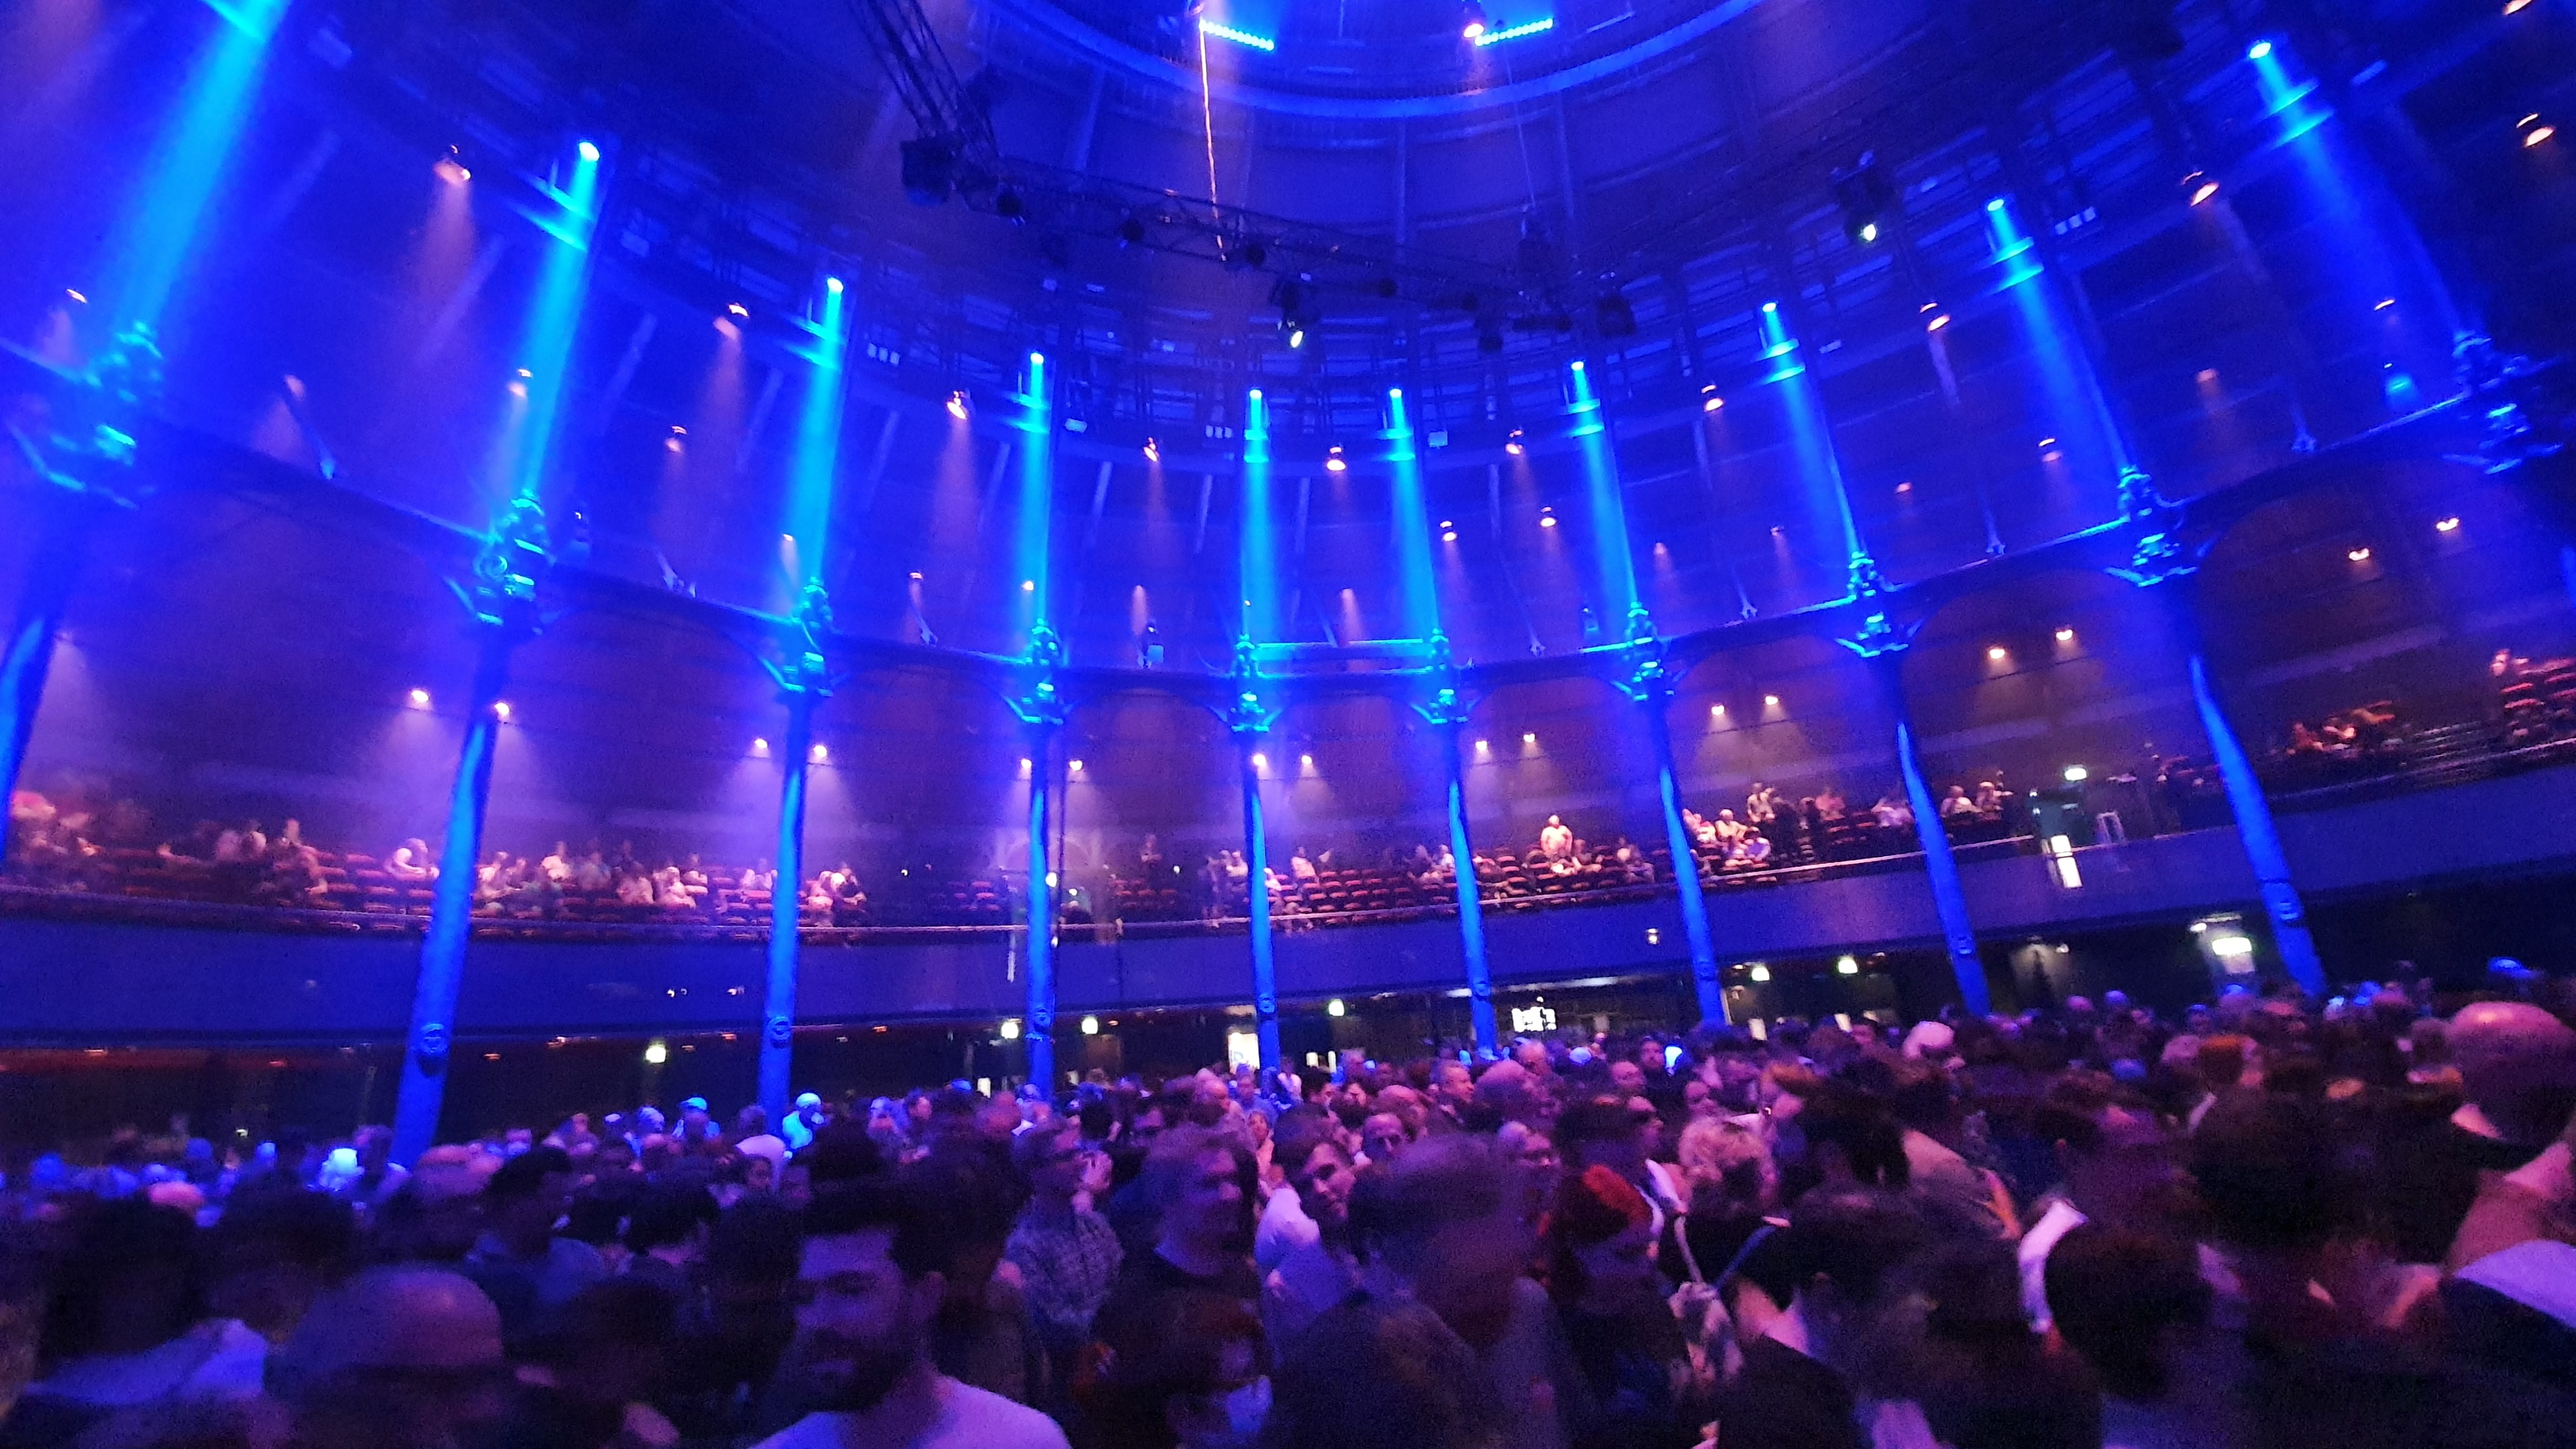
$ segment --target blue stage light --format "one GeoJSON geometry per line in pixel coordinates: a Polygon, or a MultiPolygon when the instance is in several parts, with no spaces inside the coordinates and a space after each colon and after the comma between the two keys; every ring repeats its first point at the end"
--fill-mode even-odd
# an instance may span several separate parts
{"type": "Polygon", "coordinates": [[[2247,54],[2249,59],[2259,61],[2269,58],[2273,54],[2274,46],[2269,40],[2259,40],[2250,47],[2247,54]]]}
{"type": "Polygon", "coordinates": [[[1490,29],[1471,37],[1472,43],[1480,48],[1552,30],[1554,23],[1553,16],[1497,30],[1490,29]]]}
{"type": "Polygon", "coordinates": [[[581,160],[587,163],[595,163],[600,159],[601,153],[597,145],[586,139],[580,142],[577,149],[581,160]]]}
{"type": "Polygon", "coordinates": [[[1199,29],[1204,34],[1227,40],[1265,53],[1276,52],[1276,43],[1273,39],[1261,36],[1215,21],[1202,18],[1199,22],[1199,29]]]}
{"type": "Polygon", "coordinates": [[[833,295],[839,295],[843,293],[845,284],[839,277],[827,277],[825,283],[827,292],[833,295]]]}

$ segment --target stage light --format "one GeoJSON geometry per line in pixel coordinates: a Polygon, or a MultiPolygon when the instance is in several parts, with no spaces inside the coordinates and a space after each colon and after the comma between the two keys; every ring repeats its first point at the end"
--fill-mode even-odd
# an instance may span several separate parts
{"type": "Polygon", "coordinates": [[[1162,459],[1156,439],[1148,438],[1142,448],[1143,456],[1150,462],[1159,463],[1162,459]]]}
{"type": "Polygon", "coordinates": [[[1777,709],[1781,703],[1780,697],[1775,694],[1765,694],[1764,699],[1765,708],[1777,709]]]}
{"type": "Polygon", "coordinates": [[[471,172],[452,154],[442,158],[434,164],[433,171],[439,180],[449,185],[461,185],[471,180],[471,172]]]}
{"type": "Polygon", "coordinates": [[[836,276],[827,276],[825,283],[827,294],[838,295],[844,292],[845,285],[842,279],[836,276]]]}
{"type": "Polygon", "coordinates": [[[2190,206],[2201,206],[2217,196],[2221,183],[2201,172],[2193,172],[2184,179],[2183,185],[2190,206]]]}
{"type": "Polygon", "coordinates": [[[1202,33],[1267,53],[1276,52],[1276,40],[1247,32],[1219,22],[1203,18],[1198,23],[1202,33]]]}
{"type": "Polygon", "coordinates": [[[77,304],[87,305],[88,299],[84,293],[76,289],[66,288],[65,295],[69,300],[77,304]]]}
{"type": "Polygon", "coordinates": [[[913,570],[908,573],[909,580],[917,582],[923,580],[924,576],[923,572],[918,570],[913,570]]]}
{"type": "Polygon", "coordinates": [[[1474,0],[1470,0],[1464,9],[1462,37],[1472,42],[1480,41],[1489,29],[1488,18],[1482,6],[1474,0]]]}
{"type": "Polygon", "coordinates": [[[2524,131],[2521,143],[2526,149],[2536,147],[2552,139],[2555,133],[2554,126],[2546,123],[2533,125],[2527,120],[2526,123],[2530,128],[2524,131]]]}
{"type": "Polygon", "coordinates": [[[1543,508],[1539,523],[1542,528],[1552,529],[1558,526],[1558,521],[1551,508],[1543,508]]]}
{"type": "Polygon", "coordinates": [[[1722,409],[1726,405],[1723,397],[1711,392],[1705,395],[1702,406],[1705,413],[1713,413],[1722,409]]]}
{"type": "Polygon", "coordinates": [[[2253,951],[2253,943],[2248,937],[2241,935],[2224,935],[2210,938],[2207,943],[2212,954],[2224,958],[2238,958],[2250,956],[2253,951]]]}
{"type": "Polygon", "coordinates": [[[1726,714],[1726,706],[1722,703],[1711,705],[1711,716],[1715,719],[1723,719],[1726,714]]]}
{"type": "Polygon", "coordinates": [[[727,303],[726,311],[734,317],[747,320],[749,316],[748,308],[743,304],[737,301],[727,303]]]}
{"type": "Polygon", "coordinates": [[[2371,550],[2366,546],[2356,546],[2347,551],[2347,560],[2357,564],[2369,561],[2372,556],[2371,550]]]}
{"type": "Polygon", "coordinates": [[[1273,285],[1267,301],[1279,311],[1279,332],[1291,349],[1301,348],[1308,332],[1320,326],[1320,316],[1313,287],[1299,278],[1283,277],[1273,285]]]}
{"type": "Polygon", "coordinates": [[[2266,39],[2255,42],[2247,52],[2249,59],[2259,61],[2269,58],[2274,52],[2273,42],[2266,39]]]}
{"type": "Polygon", "coordinates": [[[1005,1018],[1000,1022],[999,1035],[1005,1041],[1020,1039],[1022,1030],[1021,1020],[1015,1018],[1005,1018]]]}
{"type": "Polygon", "coordinates": [[[1927,332],[1937,332],[1943,330],[1950,325],[1952,318],[1945,312],[1935,314],[1926,322],[1927,332]]]}
{"type": "Polygon", "coordinates": [[[2089,772],[2085,766],[2079,765],[2069,765],[2062,772],[2064,780],[2068,783],[2084,783],[2089,777],[2089,772]]]}
{"type": "Polygon", "coordinates": [[[810,764],[820,765],[828,762],[828,750],[825,744],[819,742],[810,746],[808,759],[810,764]]]}
{"type": "Polygon", "coordinates": [[[756,756],[767,756],[770,749],[769,742],[764,738],[756,737],[752,743],[752,753],[756,756]]]}
{"type": "Polygon", "coordinates": [[[1458,535],[1454,528],[1444,528],[1440,535],[1442,542],[1453,543],[1457,541],[1458,535]]]}
{"type": "Polygon", "coordinates": [[[1525,747],[1536,747],[1537,737],[1534,732],[1525,732],[1522,737],[1522,742],[1525,747]]]}
{"type": "Polygon", "coordinates": [[[1348,466],[1342,445],[1334,445],[1328,449],[1324,464],[1327,471],[1337,473],[1345,472],[1348,466]]]}
{"type": "Polygon", "coordinates": [[[946,409],[953,418],[962,422],[968,420],[970,413],[968,394],[963,390],[953,390],[946,402],[946,409]]]}
{"type": "Polygon", "coordinates": [[[1256,772],[1266,772],[1268,768],[1266,753],[1257,751],[1251,758],[1256,772]]]}
{"type": "Polygon", "coordinates": [[[2455,532],[2460,528],[2461,520],[2456,516],[2449,516],[2437,521],[2434,526],[2439,533],[2447,534],[2455,532]]]}
{"type": "Polygon", "coordinates": [[[2383,311],[2396,307],[2396,299],[2392,297],[2381,300],[2373,306],[2375,311],[2383,311]]]}
{"type": "Polygon", "coordinates": [[[430,707],[432,701],[430,692],[424,688],[412,688],[408,694],[408,699],[411,706],[418,709],[426,709],[430,707]]]}
{"type": "Polygon", "coordinates": [[[2059,440],[2053,436],[2039,439],[2037,446],[2043,450],[2056,446],[2059,440]]]}
{"type": "Polygon", "coordinates": [[[2076,636],[2076,631],[2071,627],[2060,627],[2055,632],[2054,637],[2058,643],[2072,643],[2076,636]]]}
{"type": "Polygon", "coordinates": [[[2000,214],[2006,210],[2008,205],[2007,199],[2003,197],[1996,197],[1990,199],[1986,204],[1986,209],[1989,213],[2000,214]]]}
{"type": "Polygon", "coordinates": [[[1034,579],[1023,580],[1020,587],[1024,593],[1033,593],[1036,587],[1034,579]]]}
{"type": "Polygon", "coordinates": [[[1771,973],[1766,964],[1756,962],[1752,965],[1748,974],[1750,980],[1756,983],[1768,983],[1771,979],[1771,973]]]}
{"type": "Polygon", "coordinates": [[[1515,456],[1525,455],[1526,449],[1522,429],[1511,429],[1504,446],[1506,453],[1515,456]]]}
{"type": "Polygon", "coordinates": [[[495,701],[492,707],[492,712],[495,719],[501,722],[506,723],[510,721],[512,716],[511,706],[505,701],[495,701]]]}
{"type": "Polygon", "coordinates": [[[1346,1004],[1341,998],[1334,998],[1327,1001],[1326,1012],[1329,1017],[1340,1018],[1346,1015],[1346,1004]]]}
{"type": "Polygon", "coordinates": [[[1490,755],[1490,741],[1479,738],[1474,744],[1474,750],[1478,757],[1482,758],[1490,755]]]}
{"type": "Polygon", "coordinates": [[[1914,486],[1911,480],[1905,480],[1896,485],[1894,490],[1899,496],[1911,494],[1914,486]]]}
{"type": "Polygon", "coordinates": [[[647,1066],[662,1066],[668,1061],[669,1051],[667,1044],[658,1038],[649,1042],[643,1051],[643,1061],[647,1066]]]}
{"type": "Polygon", "coordinates": [[[2003,645],[1989,646],[1987,653],[1988,660],[1995,662],[2002,662],[2008,658],[2008,651],[2003,645]]]}
{"type": "Polygon", "coordinates": [[[1315,761],[1311,753],[1300,754],[1300,762],[1301,768],[1310,770],[1314,768],[1315,761]]]}
{"type": "Polygon", "coordinates": [[[580,159],[585,162],[597,162],[601,157],[600,149],[593,141],[584,140],[579,143],[577,149],[580,159]]]}
{"type": "Polygon", "coordinates": [[[1765,301],[1760,310],[1767,315],[1775,315],[1778,310],[1778,304],[1774,301],[1765,301]]]}
{"type": "Polygon", "coordinates": [[[1471,39],[1475,46],[1484,47],[1549,31],[1555,23],[1552,16],[1498,30],[1489,30],[1471,39]]]}
{"type": "Polygon", "coordinates": [[[1837,959],[1836,970],[1838,974],[1847,975],[1858,975],[1861,967],[1855,956],[1846,954],[1837,959]]]}
{"type": "Polygon", "coordinates": [[[2531,6],[2534,0],[2505,0],[2502,10],[2502,15],[2509,16],[2517,14],[2531,6]]]}

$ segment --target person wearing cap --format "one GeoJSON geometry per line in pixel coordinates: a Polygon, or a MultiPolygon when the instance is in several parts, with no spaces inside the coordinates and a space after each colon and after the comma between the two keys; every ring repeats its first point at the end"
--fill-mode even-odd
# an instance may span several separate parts
{"type": "Polygon", "coordinates": [[[680,1103],[681,1119],[675,1134],[685,1151],[694,1151],[722,1135],[712,1117],[707,1099],[701,1096],[691,1096],[680,1103]]]}
{"type": "Polygon", "coordinates": [[[818,1093],[806,1092],[797,1096],[792,1109],[779,1125],[778,1133],[791,1152],[800,1152],[811,1144],[816,1133],[831,1120],[818,1093]]]}

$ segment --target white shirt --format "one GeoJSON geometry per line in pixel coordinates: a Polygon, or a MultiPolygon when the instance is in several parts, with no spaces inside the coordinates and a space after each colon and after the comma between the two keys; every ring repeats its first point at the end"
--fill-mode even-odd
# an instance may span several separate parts
{"type": "Polygon", "coordinates": [[[1293,1187],[1283,1184],[1271,1192],[1256,1227],[1254,1255],[1256,1265],[1265,1272],[1275,1269],[1297,1248],[1313,1246],[1320,1241],[1320,1228],[1303,1209],[1301,1200],[1293,1187]]]}
{"type": "Polygon", "coordinates": [[[2027,1229],[2017,1248],[2024,1311],[2035,1332],[2045,1334],[2054,1326],[2045,1291],[2045,1267],[2048,1256],[2067,1233],[2090,1220],[2064,1198],[2052,1199],[2046,1211],[2027,1229]]]}
{"type": "MultiPolygon", "coordinates": [[[[1001,1396],[942,1376],[937,1382],[941,1402],[939,1412],[929,1424],[902,1445],[900,1449],[1070,1449],[1065,1434],[1050,1417],[1001,1396]]],[[[809,1414],[785,1430],[760,1443],[754,1449],[855,1449],[848,1437],[852,1415],[841,1413],[809,1414]]]]}

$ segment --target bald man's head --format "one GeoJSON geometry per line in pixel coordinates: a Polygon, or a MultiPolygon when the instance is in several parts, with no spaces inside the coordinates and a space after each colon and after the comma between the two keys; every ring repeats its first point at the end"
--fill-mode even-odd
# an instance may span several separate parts
{"type": "Polygon", "coordinates": [[[2571,1109],[2576,1109],[2576,1031],[2545,1010],[2519,1002],[2484,1002],[2465,1007],[2452,1018],[2447,1034],[2448,1052],[2460,1071],[2466,1097],[2506,1139],[2523,1143],[2545,1143],[2564,1129],[2571,1109]]]}
{"type": "Polygon", "coordinates": [[[316,1300],[287,1343],[269,1362],[269,1387],[298,1416],[298,1439],[319,1449],[451,1449],[476,1427],[498,1420],[507,1371],[498,1310],[478,1286],[456,1272],[424,1267],[390,1267],[364,1271],[316,1300]]]}

